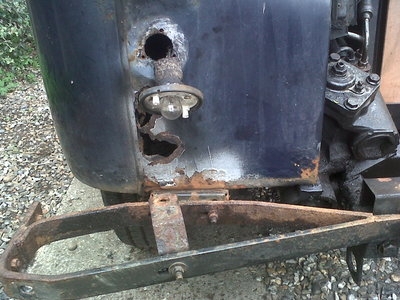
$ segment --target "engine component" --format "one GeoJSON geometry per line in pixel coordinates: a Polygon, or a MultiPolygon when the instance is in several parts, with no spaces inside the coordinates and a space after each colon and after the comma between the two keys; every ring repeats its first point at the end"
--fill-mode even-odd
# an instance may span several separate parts
{"type": "MultiPolygon", "coordinates": [[[[377,159],[396,152],[396,148],[399,142],[398,131],[390,116],[389,112],[379,91],[375,96],[374,100],[360,117],[354,121],[352,125],[348,129],[356,133],[351,143],[353,153],[356,159],[377,159]]],[[[371,75],[368,77],[375,77],[371,75]]]]}
{"type": "Polygon", "coordinates": [[[331,61],[328,65],[327,86],[325,94],[327,102],[327,107],[326,114],[341,122],[347,123],[352,122],[361,114],[362,110],[368,106],[374,99],[375,95],[378,90],[380,80],[378,74],[369,74],[346,62],[333,55],[330,56],[331,61]]]}
{"type": "Polygon", "coordinates": [[[393,122],[381,96],[378,92],[380,81],[380,76],[376,74],[369,74],[363,71],[351,64],[340,59],[338,54],[332,53],[330,56],[330,62],[328,68],[326,96],[327,104],[325,113],[337,121],[341,128],[357,134],[351,139],[350,144],[353,154],[356,159],[376,159],[395,152],[399,139],[397,130],[393,122]]]}

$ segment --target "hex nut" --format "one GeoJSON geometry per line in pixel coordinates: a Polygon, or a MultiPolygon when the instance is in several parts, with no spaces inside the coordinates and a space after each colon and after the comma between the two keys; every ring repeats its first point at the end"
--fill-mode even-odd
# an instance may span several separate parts
{"type": "Polygon", "coordinates": [[[213,210],[209,212],[208,215],[208,216],[210,223],[215,224],[216,224],[218,220],[218,216],[219,217],[217,212],[213,210]]]}
{"type": "Polygon", "coordinates": [[[10,262],[10,266],[11,270],[15,271],[19,270],[22,264],[20,260],[17,258],[13,258],[10,262]]]}
{"type": "Polygon", "coordinates": [[[333,69],[333,73],[338,76],[345,76],[347,73],[347,68],[345,64],[341,61],[340,61],[335,64],[334,63],[333,69]]]}
{"type": "Polygon", "coordinates": [[[367,82],[371,84],[372,85],[378,85],[380,81],[380,76],[377,74],[374,73],[370,74],[367,78],[367,82]]]}
{"type": "Polygon", "coordinates": [[[174,275],[176,280],[183,280],[183,276],[188,267],[187,266],[186,264],[179,262],[176,263],[173,263],[168,269],[169,273],[173,275],[173,277],[174,275]]]}

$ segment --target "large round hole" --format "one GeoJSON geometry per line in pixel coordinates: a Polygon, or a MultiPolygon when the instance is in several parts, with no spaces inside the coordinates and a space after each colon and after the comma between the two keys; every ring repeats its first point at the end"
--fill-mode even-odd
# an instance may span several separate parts
{"type": "Polygon", "coordinates": [[[145,43],[144,49],[148,57],[149,57],[154,60],[157,60],[162,58],[166,58],[169,53],[171,53],[173,46],[171,39],[166,36],[166,35],[159,33],[149,36],[145,43]]]}

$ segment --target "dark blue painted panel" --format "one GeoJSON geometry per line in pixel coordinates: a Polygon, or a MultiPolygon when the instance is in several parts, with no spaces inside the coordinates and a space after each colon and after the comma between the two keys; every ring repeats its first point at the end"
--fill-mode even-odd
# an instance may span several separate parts
{"type": "Polygon", "coordinates": [[[44,78],[56,127],[64,150],[72,170],[78,178],[95,187],[113,191],[135,192],[142,183],[139,174],[143,168],[145,176],[154,172],[139,156],[133,110],[133,88],[127,71],[128,59],[125,47],[130,26],[161,17],[168,17],[182,29],[189,44],[188,60],[185,66],[183,83],[199,88],[205,95],[204,105],[186,120],[166,122],[168,129],[183,140],[185,152],[172,163],[191,172],[204,170],[197,163],[205,157],[210,157],[209,169],[213,169],[213,159],[223,161],[227,152],[239,160],[240,178],[276,178],[285,179],[300,178],[304,169],[315,167],[321,135],[330,21],[330,0],[216,1],[212,0],[148,1],[69,1],[30,0],[29,4],[40,53],[44,78]]]}

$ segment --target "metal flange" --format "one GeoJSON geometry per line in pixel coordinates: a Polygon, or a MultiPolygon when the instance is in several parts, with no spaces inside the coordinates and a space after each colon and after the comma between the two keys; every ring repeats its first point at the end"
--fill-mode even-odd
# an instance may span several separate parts
{"type": "Polygon", "coordinates": [[[143,106],[145,110],[151,113],[161,114],[168,119],[175,119],[180,117],[185,118],[189,118],[189,111],[198,107],[202,104],[203,98],[203,93],[199,90],[193,87],[187,85],[175,83],[156,86],[143,90],[139,96],[139,101],[143,106]]]}

